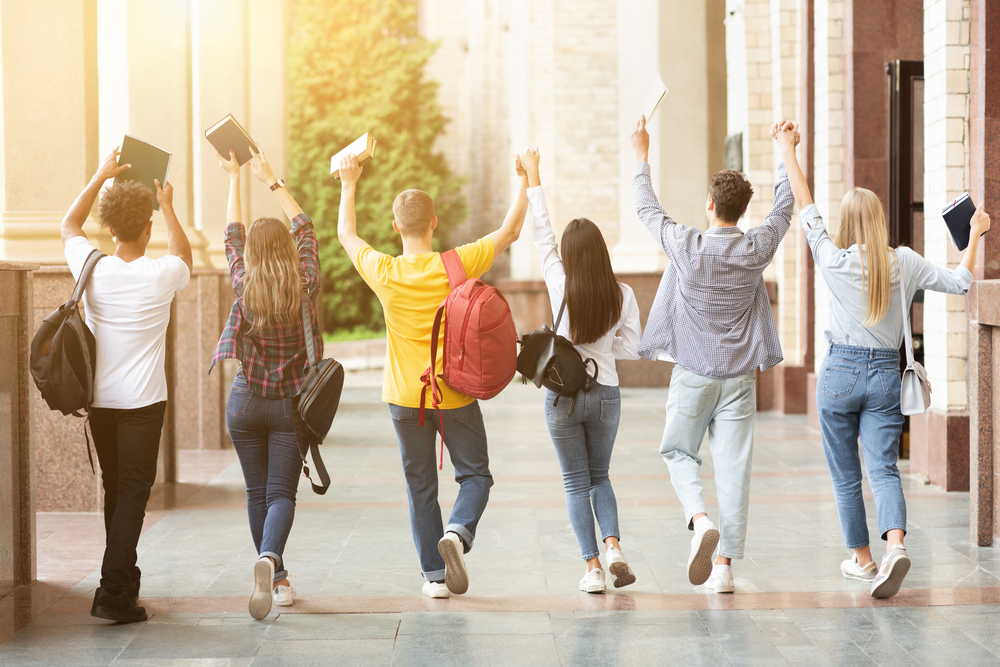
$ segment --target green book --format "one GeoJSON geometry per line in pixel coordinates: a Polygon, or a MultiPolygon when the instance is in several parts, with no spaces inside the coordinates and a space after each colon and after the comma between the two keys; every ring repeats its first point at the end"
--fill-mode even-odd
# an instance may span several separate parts
{"type": "Polygon", "coordinates": [[[142,183],[154,194],[154,209],[159,210],[160,206],[155,197],[156,189],[153,179],[158,179],[162,185],[166,183],[172,154],[161,148],[130,135],[126,134],[122,142],[118,161],[118,165],[129,164],[133,166],[117,176],[115,182],[133,181],[142,183]]]}
{"type": "Polygon", "coordinates": [[[229,160],[229,150],[233,150],[239,165],[242,166],[253,157],[250,148],[255,142],[233,116],[230,114],[205,131],[205,136],[223,158],[229,160]]]}

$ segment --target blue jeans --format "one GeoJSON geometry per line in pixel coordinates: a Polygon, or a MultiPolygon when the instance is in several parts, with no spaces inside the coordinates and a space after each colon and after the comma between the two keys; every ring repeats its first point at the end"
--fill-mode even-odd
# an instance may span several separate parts
{"type": "Polygon", "coordinates": [[[899,353],[895,350],[832,345],[818,375],[816,396],[824,447],[831,474],[842,529],[848,549],[860,549],[870,544],[862,490],[862,475],[858,444],[859,435],[869,482],[874,496],[880,534],[884,541],[889,530],[900,529],[905,531],[906,510],[897,463],[900,434],[904,421],[900,406],[901,375],[899,353]]]}
{"type": "Polygon", "coordinates": [[[442,410],[440,419],[437,410],[426,408],[424,426],[419,425],[419,409],[388,404],[399,443],[409,502],[412,535],[418,552],[423,577],[429,581],[442,581],[445,577],[445,564],[436,546],[446,531],[458,534],[464,543],[464,550],[467,554],[472,548],[478,523],[485,509],[493,482],[489,467],[486,432],[479,404],[475,401],[461,408],[442,410]],[[438,478],[436,440],[443,419],[444,439],[460,488],[447,527],[443,526],[438,497],[438,478]]]}
{"type": "Polygon", "coordinates": [[[589,393],[579,392],[574,405],[572,398],[558,395],[550,390],[545,391],[545,411],[548,428],[562,471],[568,514],[584,560],[598,557],[600,552],[596,537],[594,521],[595,515],[602,532],[602,540],[611,537],[620,538],[617,503],[609,477],[610,460],[619,425],[621,404],[619,387],[596,384],[589,393]]]}
{"type": "Polygon", "coordinates": [[[243,471],[247,493],[247,505],[251,534],[259,556],[272,558],[276,563],[274,581],[280,581],[288,576],[283,558],[283,552],[294,518],[297,485],[302,464],[293,425],[291,399],[267,399],[253,393],[241,372],[234,380],[227,405],[227,425],[243,471]]]}

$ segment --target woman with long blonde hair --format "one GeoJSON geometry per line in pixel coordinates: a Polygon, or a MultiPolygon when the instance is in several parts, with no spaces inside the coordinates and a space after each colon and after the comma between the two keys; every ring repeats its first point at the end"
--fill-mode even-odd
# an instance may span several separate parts
{"type": "MultiPolygon", "coordinates": [[[[972,282],[980,236],[990,229],[990,219],[980,206],[971,222],[970,242],[960,266],[952,270],[935,266],[908,247],[890,248],[884,211],[877,194],[863,188],[853,188],[843,198],[838,229],[832,239],[815,205],[795,155],[795,141],[782,153],[800,213],[800,220],[817,266],[830,290],[829,322],[825,335],[830,347],[818,374],[816,397],[824,448],[832,478],[839,517],[848,549],[854,554],[840,565],[843,577],[868,583],[872,598],[888,598],[896,594],[911,564],[903,543],[906,530],[906,508],[896,461],[904,418],[900,405],[901,382],[899,349],[904,337],[903,309],[909,310],[915,293],[918,289],[964,295],[972,282]],[[888,545],[879,565],[872,556],[862,490],[862,474],[858,446],[859,438],[876,507],[879,534],[888,545]]],[[[784,123],[774,132],[798,133],[798,124],[784,123]]]]}
{"type": "Polygon", "coordinates": [[[226,357],[241,361],[227,404],[227,425],[245,477],[250,530],[259,558],[254,568],[254,589],[249,600],[249,612],[254,619],[266,618],[273,603],[283,607],[293,603],[296,589],[290,584],[283,552],[293,521],[298,480],[302,465],[292,418],[292,400],[305,378],[307,357],[301,299],[308,298],[317,356],[322,359],[323,339],[315,316],[320,277],[316,235],[312,223],[285,188],[258,147],[250,147],[254,155],[250,163],[255,176],[273,191],[286,216],[292,221],[290,231],[281,220],[268,217],[257,219],[246,230],[242,222],[240,199],[240,166],[232,150],[228,160],[219,155],[221,167],[231,176],[225,246],[236,300],[217,348],[213,364],[226,357]]]}

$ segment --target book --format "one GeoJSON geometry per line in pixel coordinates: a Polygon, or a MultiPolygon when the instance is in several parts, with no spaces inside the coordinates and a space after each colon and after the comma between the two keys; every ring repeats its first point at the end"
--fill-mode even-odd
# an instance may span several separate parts
{"type": "Polygon", "coordinates": [[[154,179],[158,179],[162,185],[166,183],[172,154],[164,149],[130,135],[126,134],[122,142],[118,161],[118,165],[131,164],[132,166],[117,176],[115,182],[133,181],[143,183],[154,195],[154,209],[159,210],[160,206],[155,197],[156,190],[154,179]]]}
{"type": "Polygon", "coordinates": [[[205,131],[205,136],[219,154],[224,158],[228,159],[230,150],[234,151],[238,163],[241,167],[253,157],[249,146],[256,146],[255,142],[233,116],[229,114],[205,131]]]}
{"type": "Polygon", "coordinates": [[[661,76],[657,75],[654,85],[645,103],[642,108],[647,124],[668,92],[669,92],[663,81],[661,76]]]}
{"type": "Polygon", "coordinates": [[[331,175],[339,179],[339,164],[342,158],[351,153],[355,154],[359,163],[374,157],[377,143],[370,133],[366,133],[336,154],[331,159],[331,175]]]}
{"type": "Polygon", "coordinates": [[[952,241],[959,250],[964,250],[968,247],[971,228],[971,220],[977,209],[968,192],[964,193],[943,209],[942,214],[952,241]]]}

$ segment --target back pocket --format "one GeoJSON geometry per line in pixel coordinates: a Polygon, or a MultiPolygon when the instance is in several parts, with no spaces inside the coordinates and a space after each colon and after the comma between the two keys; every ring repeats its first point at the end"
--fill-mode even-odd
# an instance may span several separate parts
{"type": "Polygon", "coordinates": [[[829,397],[835,399],[843,398],[851,394],[861,371],[857,369],[842,367],[829,366],[824,369],[823,391],[829,397]]]}

